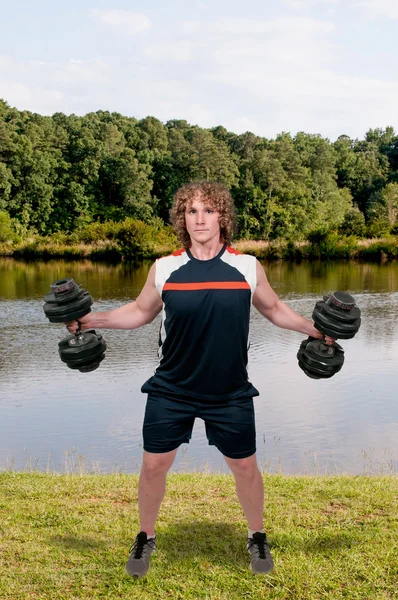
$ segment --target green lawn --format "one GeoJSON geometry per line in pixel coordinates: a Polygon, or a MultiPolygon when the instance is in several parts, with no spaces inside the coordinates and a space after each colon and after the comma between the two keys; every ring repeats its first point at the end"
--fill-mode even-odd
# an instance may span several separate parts
{"type": "Polygon", "coordinates": [[[398,476],[300,476],[264,475],[264,487],[266,491],[266,527],[276,567],[268,576],[254,576],[248,568],[248,554],[245,547],[247,528],[234,491],[233,476],[217,474],[171,474],[157,526],[158,549],[153,556],[151,570],[145,579],[137,580],[129,578],[124,569],[130,543],[138,531],[137,508],[137,475],[62,475],[38,473],[1,472],[0,478],[0,600],[38,599],[138,599],[142,600],[181,599],[235,600],[256,599],[316,600],[320,599],[377,600],[398,598],[398,476]]]}

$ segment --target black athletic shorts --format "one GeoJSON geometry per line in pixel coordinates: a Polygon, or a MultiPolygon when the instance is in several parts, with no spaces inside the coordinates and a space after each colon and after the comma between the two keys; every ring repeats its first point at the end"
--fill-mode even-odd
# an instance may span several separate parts
{"type": "Polygon", "coordinates": [[[177,448],[183,443],[188,443],[191,437],[194,421],[196,417],[203,419],[205,423],[206,433],[209,443],[216,446],[223,455],[230,458],[246,458],[256,453],[256,437],[253,398],[242,398],[219,402],[204,402],[182,398],[174,399],[164,396],[149,394],[147,401],[143,426],[144,451],[155,453],[163,453],[171,451],[177,448]]]}

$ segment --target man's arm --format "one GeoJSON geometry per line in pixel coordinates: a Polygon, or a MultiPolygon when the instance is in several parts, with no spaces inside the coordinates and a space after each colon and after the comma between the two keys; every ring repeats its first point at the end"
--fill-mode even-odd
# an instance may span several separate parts
{"type": "MultiPolygon", "coordinates": [[[[154,263],[149,272],[145,285],[136,300],[120,307],[109,311],[104,311],[92,312],[79,319],[80,329],[82,330],[99,328],[118,329],[136,329],[153,321],[160,311],[162,307],[162,301],[155,286],[155,271],[156,267],[154,263]]],[[[75,333],[78,327],[77,320],[66,324],[68,329],[71,333],[75,333]]]]}
{"type": "MultiPolygon", "coordinates": [[[[313,322],[293,311],[290,307],[280,300],[275,292],[271,287],[261,264],[257,261],[256,267],[257,283],[255,292],[253,296],[253,304],[258,311],[271,322],[275,325],[279,327],[299,332],[318,339],[323,339],[324,335],[316,329],[313,322]]],[[[326,343],[330,344],[334,342],[333,338],[325,337],[326,343]]]]}

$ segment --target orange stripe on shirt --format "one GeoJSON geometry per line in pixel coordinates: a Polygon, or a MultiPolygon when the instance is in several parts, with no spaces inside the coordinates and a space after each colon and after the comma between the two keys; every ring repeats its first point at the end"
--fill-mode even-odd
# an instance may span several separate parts
{"type": "Polygon", "coordinates": [[[200,290],[221,289],[225,289],[229,290],[234,289],[245,289],[250,290],[250,285],[246,282],[227,282],[206,282],[184,283],[165,283],[163,287],[163,291],[191,291],[200,290]]]}

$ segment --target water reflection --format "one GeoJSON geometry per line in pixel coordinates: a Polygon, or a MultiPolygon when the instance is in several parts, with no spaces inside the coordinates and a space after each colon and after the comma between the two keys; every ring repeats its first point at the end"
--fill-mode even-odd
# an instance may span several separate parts
{"type": "MultiPolygon", "coordinates": [[[[57,343],[66,333],[62,325],[49,324],[43,313],[43,297],[53,280],[71,276],[88,289],[95,300],[94,309],[106,309],[118,306],[135,297],[145,281],[151,263],[143,263],[138,266],[56,261],[25,263],[4,259],[0,261],[0,469],[14,462],[16,468],[34,466],[64,471],[83,461],[86,469],[136,471],[141,461],[141,426],[145,403],[140,387],[155,369],[159,320],[138,331],[103,331],[109,347],[99,370],[89,374],[74,373],[61,363],[57,354],[57,343]]],[[[307,378],[297,366],[296,353],[303,335],[277,329],[253,311],[251,326],[250,377],[262,395],[256,401],[258,452],[261,464],[270,471],[299,472],[344,471],[358,473],[368,470],[375,472],[398,470],[398,408],[396,397],[398,265],[393,263],[383,265],[352,263],[287,264],[279,262],[266,265],[268,277],[280,296],[299,312],[309,317],[316,301],[325,293],[344,288],[354,294],[362,311],[362,326],[356,338],[341,342],[347,354],[343,370],[329,381],[318,381],[307,378]]],[[[207,446],[203,424],[198,421],[190,445],[181,448],[175,468],[225,470],[223,460],[215,449],[207,446]]]]}

